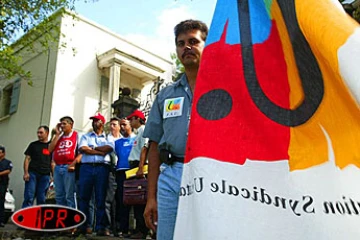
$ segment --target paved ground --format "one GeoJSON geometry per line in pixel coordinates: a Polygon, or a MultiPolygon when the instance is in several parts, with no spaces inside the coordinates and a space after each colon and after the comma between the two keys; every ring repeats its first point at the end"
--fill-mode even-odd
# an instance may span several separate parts
{"type": "Polygon", "coordinates": [[[11,223],[7,223],[4,228],[0,228],[0,240],[30,240],[41,239],[66,240],[74,239],[78,240],[85,239],[93,240],[100,239],[98,240],[111,239],[122,239],[126,240],[128,238],[122,238],[110,236],[111,237],[99,237],[94,234],[93,235],[89,235],[83,236],[81,235],[77,237],[75,237],[69,234],[61,233],[52,233],[36,232],[23,230],[19,230],[15,224],[11,223]]]}

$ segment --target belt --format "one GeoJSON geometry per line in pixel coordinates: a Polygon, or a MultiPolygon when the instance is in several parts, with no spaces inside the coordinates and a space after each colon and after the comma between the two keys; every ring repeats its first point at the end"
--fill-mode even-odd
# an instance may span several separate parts
{"type": "Polygon", "coordinates": [[[108,164],[102,163],[80,163],[83,165],[87,165],[95,167],[98,166],[108,166],[108,164]]]}
{"type": "Polygon", "coordinates": [[[179,162],[182,163],[184,162],[184,158],[182,157],[178,157],[172,154],[170,151],[162,149],[161,151],[160,149],[160,160],[161,162],[166,164],[171,165],[175,162],[179,162]]]}

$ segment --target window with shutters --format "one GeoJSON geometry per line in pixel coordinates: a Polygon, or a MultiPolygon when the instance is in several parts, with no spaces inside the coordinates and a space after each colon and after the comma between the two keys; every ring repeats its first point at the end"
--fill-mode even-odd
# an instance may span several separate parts
{"type": "Polygon", "coordinates": [[[4,87],[1,92],[0,105],[0,118],[10,115],[16,112],[17,111],[20,93],[20,89],[21,83],[20,78],[12,83],[4,87]]]}

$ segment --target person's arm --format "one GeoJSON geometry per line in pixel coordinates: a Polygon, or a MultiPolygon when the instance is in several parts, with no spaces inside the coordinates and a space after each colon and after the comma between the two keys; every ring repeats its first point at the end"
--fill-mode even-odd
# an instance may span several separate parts
{"type": "Polygon", "coordinates": [[[99,148],[97,147],[93,149],[87,146],[83,146],[79,148],[79,150],[82,154],[83,153],[90,155],[99,155],[104,156],[108,153],[106,153],[95,149],[99,148]]]}
{"type": "Polygon", "coordinates": [[[0,172],[0,176],[4,176],[10,174],[11,170],[8,169],[0,172]]]}
{"type": "Polygon", "coordinates": [[[141,178],[142,178],[144,174],[143,173],[143,168],[145,164],[146,159],[148,151],[148,148],[145,146],[143,146],[141,150],[140,157],[140,159],[137,174],[136,172],[136,177],[141,178]]]}
{"type": "Polygon", "coordinates": [[[51,173],[53,177],[54,175],[54,169],[56,165],[55,161],[52,159],[51,164],[51,173]]]}
{"type": "Polygon", "coordinates": [[[48,150],[51,152],[53,152],[58,141],[60,137],[61,133],[60,129],[60,125],[58,123],[57,125],[53,130],[55,133],[48,147],[48,150]]]}
{"type": "Polygon", "coordinates": [[[157,209],[157,201],[156,197],[157,191],[157,183],[160,171],[159,168],[161,163],[159,157],[158,146],[158,142],[151,142],[150,144],[148,156],[148,191],[147,202],[144,214],[145,221],[148,228],[156,232],[157,218],[158,220],[157,209]]]}
{"type": "Polygon", "coordinates": [[[104,156],[113,150],[113,147],[111,143],[107,145],[90,148],[89,145],[88,140],[86,135],[83,135],[81,138],[79,145],[79,149],[80,153],[85,154],[83,153],[90,155],[99,155],[104,156]]]}
{"type": "Polygon", "coordinates": [[[71,172],[75,171],[75,166],[76,164],[81,162],[82,154],[78,154],[74,160],[68,167],[68,171],[71,172]]]}
{"type": "Polygon", "coordinates": [[[31,162],[31,158],[28,154],[27,156],[26,154],[23,167],[24,169],[24,175],[23,177],[24,181],[29,181],[30,176],[28,171],[30,160],[31,162]]]}
{"type": "Polygon", "coordinates": [[[106,144],[102,146],[95,147],[95,150],[105,153],[105,155],[112,152],[115,148],[115,145],[114,138],[109,138],[108,136],[107,140],[107,144],[106,144]]]}
{"type": "Polygon", "coordinates": [[[112,147],[109,145],[106,145],[102,146],[96,147],[93,149],[104,153],[107,154],[113,151],[113,147],[112,147]]]}

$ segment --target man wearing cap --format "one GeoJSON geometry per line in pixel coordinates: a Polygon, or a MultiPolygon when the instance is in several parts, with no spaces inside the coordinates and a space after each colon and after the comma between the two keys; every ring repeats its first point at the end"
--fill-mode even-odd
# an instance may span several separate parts
{"type": "Polygon", "coordinates": [[[77,153],[78,137],[77,131],[73,131],[73,126],[74,122],[72,118],[67,116],[61,118],[59,123],[57,125],[53,130],[55,133],[50,144],[48,149],[53,155],[53,160],[55,164],[54,171],[55,197],[57,204],[70,207],[75,208],[75,171],[74,173],[76,161],[80,162],[81,154],[79,156],[77,153]]]}
{"type": "MultiPolygon", "coordinates": [[[[133,144],[129,157],[129,161],[130,169],[138,167],[139,168],[136,174],[137,177],[144,177],[143,172],[143,168],[146,160],[148,148],[148,139],[143,137],[143,133],[145,128],[145,123],[146,119],[143,113],[139,110],[135,110],[132,114],[130,114],[127,118],[130,122],[131,127],[137,131],[137,135],[133,144]]],[[[143,215],[145,209],[145,205],[134,205],[134,214],[136,221],[136,228],[137,232],[129,237],[132,239],[145,239],[148,232],[143,215]]]]}
{"type": "MultiPolygon", "coordinates": [[[[105,225],[106,224],[105,205],[106,190],[108,185],[109,168],[105,161],[105,156],[114,149],[114,143],[110,140],[108,140],[104,132],[104,128],[105,120],[104,116],[99,113],[89,118],[92,120],[93,131],[82,136],[79,145],[79,150],[82,154],[81,164],[79,176],[79,198],[79,210],[83,212],[89,218],[89,204],[93,190],[95,190],[96,214],[96,225],[95,229],[98,236],[106,236],[105,225]]],[[[84,223],[78,230],[77,234],[86,234],[86,228],[88,223],[84,223]]]]}
{"type": "Polygon", "coordinates": [[[5,158],[5,147],[1,145],[0,146],[0,227],[4,227],[4,211],[5,197],[8,185],[9,179],[8,175],[9,175],[11,171],[13,166],[11,161],[5,158]]]}

